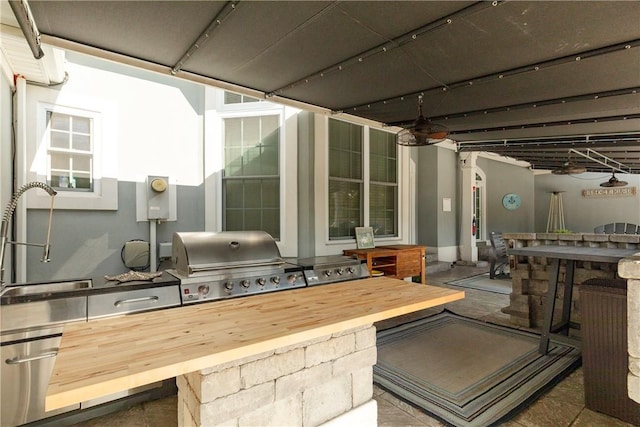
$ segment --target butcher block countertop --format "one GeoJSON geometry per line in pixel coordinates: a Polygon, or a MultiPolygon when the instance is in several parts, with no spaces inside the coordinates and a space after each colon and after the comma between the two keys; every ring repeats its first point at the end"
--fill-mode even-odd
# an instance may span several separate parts
{"type": "Polygon", "coordinates": [[[378,277],[333,284],[309,287],[185,306],[163,310],[66,325],[46,397],[46,410],[51,410],[112,393],[170,378],[209,367],[391,318],[464,298],[464,292],[450,289],[413,283],[385,277],[378,277]]]}

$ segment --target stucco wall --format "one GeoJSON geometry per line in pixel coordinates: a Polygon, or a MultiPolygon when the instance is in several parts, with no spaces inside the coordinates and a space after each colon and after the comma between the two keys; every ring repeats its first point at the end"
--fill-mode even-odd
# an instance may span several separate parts
{"type": "MultiPolygon", "coordinates": [[[[546,232],[551,193],[553,191],[562,191],[562,199],[564,210],[565,228],[575,232],[592,233],[597,225],[615,222],[627,222],[640,224],[640,193],[636,192],[635,197],[616,197],[586,198],[582,196],[582,190],[589,189],[602,189],[599,184],[608,180],[612,175],[601,173],[585,173],[577,175],[555,175],[551,174],[537,175],[535,179],[535,232],[546,232]]],[[[629,186],[634,186],[640,191],[640,175],[616,174],[617,179],[629,182],[629,186]]]]}
{"type": "Polygon", "coordinates": [[[486,173],[486,182],[485,186],[487,209],[486,215],[487,221],[486,225],[487,237],[489,232],[532,232],[534,228],[535,197],[533,174],[528,169],[513,165],[480,157],[476,164],[486,173]],[[521,198],[521,207],[515,210],[508,210],[503,207],[502,200],[507,193],[517,193],[521,198]]]}
{"type": "MultiPolygon", "coordinates": [[[[40,248],[28,248],[27,253],[27,281],[39,281],[112,275],[127,271],[121,260],[121,248],[127,240],[138,239],[150,241],[149,223],[136,221],[136,181],[144,182],[148,175],[170,176],[177,183],[177,221],[157,224],[157,242],[170,241],[173,231],[204,231],[203,144],[203,130],[204,90],[202,86],[116,64],[101,61],[97,70],[97,60],[69,53],[67,68],[70,78],[63,87],[47,88],[29,85],[27,89],[28,107],[27,118],[29,129],[35,129],[38,103],[56,104],[68,100],[90,99],[109,104],[115,120],[109,123],[110,128],[102,142],[106,147],[117,149],[117,165],[111,168],[115,175],[107,178],[117,179],[117,210],[78,210],[54,209],[53,224],[51,232],[51,263],[40,263],[41,252],[40,248]]],[[[27,223],[27,241],[39,243],[45,241],[48,211],[29,208],[27,223]]],[[[32,132],[28,137],[28,144],[37,146],[37,135],[32,132]]],[[[82,109],[83,105],[66,105],[82,109]]]]}

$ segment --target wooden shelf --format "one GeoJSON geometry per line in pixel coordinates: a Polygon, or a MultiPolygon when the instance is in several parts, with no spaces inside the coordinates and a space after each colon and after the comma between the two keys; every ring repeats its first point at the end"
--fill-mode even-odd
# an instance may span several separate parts
{"type": "Polygon", "coordinates": [[[426,247],[418,245],[390,245],[367,249],[360,249],[344,250],[343,254],[349,256],[357,256],[359,259],[366,260],[370,275],[373,270],[382,271],[385,276],[402,279],[407,277],[420,276],[422,283],[426,283],[426,274],[425,257],[426,247]]]}

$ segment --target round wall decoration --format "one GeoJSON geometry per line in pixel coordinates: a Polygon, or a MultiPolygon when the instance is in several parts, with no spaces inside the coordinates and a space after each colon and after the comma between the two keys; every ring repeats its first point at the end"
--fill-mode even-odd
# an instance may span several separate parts
{"type": "Polygon", "coordinates": [[[521,199],[519,195],[514,193],[508,193],[503,197],[502,202],[504,208],[510,210],[514,210],[519,208],[521,204],[521,199]]]}

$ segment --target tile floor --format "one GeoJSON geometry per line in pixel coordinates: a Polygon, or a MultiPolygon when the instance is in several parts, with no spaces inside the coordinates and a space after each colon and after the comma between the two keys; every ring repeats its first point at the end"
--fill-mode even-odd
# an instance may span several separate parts
{"type": "MultiPolygon", "coordinates": [[[[632,425],[617,419],[585,408],[584,399],[582,370],[578,369],[540,397],[521,413],[502,425],[506,427],[592,427],[609,426],[632,427],[632,425]]],[[[73,427],[170,427],[177,426],[177,401],[175,396],[141,404],[126,410],[90,420],[76,425],[73,427]]],[[[378,404],[378,422],[380,427],[393,426],[444,426],[444,424],[426,414],[420,410],[398,399],[393,395],[374,385],[374,397],[378,404]]],[[[509,296],[469,289],[465,289],[466,299],[445,305],[448,309],[461,315],[508,325],[508,315],[501,313],[500,309],[508,305],[509,296]]],[[[452,280],[486,272],[487,268],[456,266],[450,271],[430,274],[426,281],[431,284],[442,285],[452,280]]],[[[439,312],[438,308],[414,313],[379,323],[376,326],[382,329],[439,312]]]]}

